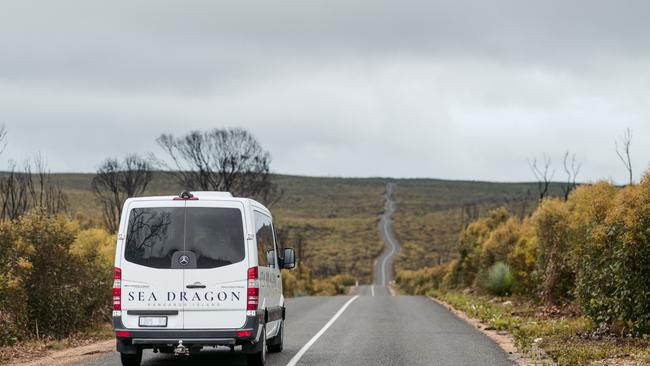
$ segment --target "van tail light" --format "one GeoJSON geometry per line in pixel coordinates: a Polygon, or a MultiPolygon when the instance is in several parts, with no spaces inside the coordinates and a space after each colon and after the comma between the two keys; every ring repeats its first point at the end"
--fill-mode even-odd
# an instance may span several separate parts
{"type": "Polygon", "coordinates": [[[131,336],[130,332],[128,331],[117,331],[116,333],[116,337],[119,338],[130,338],[131,336]]]}
{"type": "Polygon", "coordinates": [[[113,311],[121,311],[121,285],[122,273],[120,268],[115,267],[114,273],[113,294],[113,311]]]}
{"type": "Polygon", "coordinates": [[[253,336],[253,334],[252,330],[239,330],[241,331],[237,331],[236,334],[237,338],[249,338],[253,336]]]}
{"type": "Polygon", "coordinates": [[[254,316],[259,304],[259,276],[258,267],[252,267],[248,269],[248,273],[247,280],[248,278],[247,299],[247,315],[251,315],[254,316]]]}

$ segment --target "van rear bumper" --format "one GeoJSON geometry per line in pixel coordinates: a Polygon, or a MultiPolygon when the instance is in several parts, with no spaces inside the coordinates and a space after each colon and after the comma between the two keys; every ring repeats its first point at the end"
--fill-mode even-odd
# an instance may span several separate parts
{"type": "Polygon", "coordinates": [[[130,342],[134,345],[149,345],[153,346],[157,345],[164,346],[176,346],[179,342],[179,340],[182,340],[184,345],[188,346],[195,345],[236,345],[237,343],[236,338],[208,338],[204,339],[198,338],[180,338],[175,338],[132,338],[130,342]]]}
{"type": "Polygon", "coordinates": [[[258,311],[255,316],[248,316],[243,327],[235,329],[168,329],[127,329],[123,324],[120,317],[113,317],[113,327],[116,332],[128,332],[128,337],[125,336],[117,338],[117,352],[130,354],[137,353],[138,349],[177,346],[179,341],[183,341],[183,345],[187,347],[192,346],[224,346],[241,345],[255,343],[259,341],[261,326],[265,320],[265,315],[263,311],[258,311]],[[251,336],[245,337],[238,337],[237,333],[242,331],[250,331],[251,336]]]}

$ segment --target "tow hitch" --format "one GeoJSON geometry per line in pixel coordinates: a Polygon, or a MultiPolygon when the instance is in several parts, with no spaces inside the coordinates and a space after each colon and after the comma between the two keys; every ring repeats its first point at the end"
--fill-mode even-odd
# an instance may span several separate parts
{"type": "Polygon", "coordinates": [[[176,356],[185,355],[189,355],[189,349],[183,345],[183,341],[179,339],[178,344],[174,350],[174,355],[176,356]]]}

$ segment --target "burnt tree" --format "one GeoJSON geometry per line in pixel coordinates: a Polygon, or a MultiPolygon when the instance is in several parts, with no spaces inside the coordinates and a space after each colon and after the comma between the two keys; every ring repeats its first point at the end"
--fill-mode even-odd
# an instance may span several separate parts
{"type": "Polygon", "coordinates": [[[96,197],[102,206],[102,213],[105,226],[108,231],[112,232],[116,232],[118,228],[124,202],[127,198],[138,196],[144,193],[146,189],[153,177],[153,172],[154,164],[148,159],[132,154],[124,158],[122,162],[114,158],[107,158],[99,167],[91,182],[92,189],[96,197]]]}
{"type": "Polygon", "coordinates": [[[566,151],[564,155],[563,162],[563,167],[567,177],[565,183],[562,187],[563,195],[565,201],[568,200],[569,195],[573,189],[577,186],[577,176],[581,168],[581,164],[576,162],[576,154],[570,155],[570,151],[566,151]]]}
{"type": "Polygon", "coordinates": [[[261,200],[268,205],[276,202],[283,193],[271,182],[270,167],[270,154],[264,150],[255,137],[248,131],[238,128],[228,128],[205,131],[193,131],[181,137],[175,137],[170,134],[163,134],[157,140],[158,144],[166,151],[174,165],[170,171],[184,189],[195,190],[227,191],[237,196],[250,196],[261,200]]]}
{"type": "Polygon", "coordinates": [[[538,192],[539,196],[538,197],[541,202],[548,193],[549,188],[555,172],[550,170],[551,164],[551,159],[545,153],[540,164],[536,158],[528,161],[529,167],[531,171],[535,177],[537,182],[538,192]]]}
{"type": "Polygon", "coordinates": [[[39,153],[34,160],[35,171],[32,171],[32,163],[27,161],[22,169],[18,168],[15,162],[11,162],[9,170],[3,174],[0,180],[0,219],[14,220],[18,218],[28,211],[34,208],[39,208],[50,214],[56,214],[67,211],[68,205],[67,197],[64,192],[58,180],[57,181],[47,169],[43,159],[39,153]]]}
{"type": "Polygon", "coordinates": [[[630,153],[630,150],[632,138],[632,130],[628,127],[621,138],[620,142],[621,146],[619,146],[619,141],[615,141],[615,147],[616,153],[619,158],[623,164],[628,174],[629,180],[629,184],[631,185],[634,183],[633,178],[633,171],[630,153]]]}

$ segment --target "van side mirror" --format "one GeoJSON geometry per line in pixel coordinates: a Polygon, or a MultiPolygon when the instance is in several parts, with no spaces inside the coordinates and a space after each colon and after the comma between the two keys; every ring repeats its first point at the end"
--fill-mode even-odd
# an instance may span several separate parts
{"type": "Polygon", "coordinates": [[[291,269],[295,267],[296,265],[296,261],[295,254],[293,248],[285,248],[284,250],[284,254],[282,264],[282,268],[285,269],[291,269]]]}

